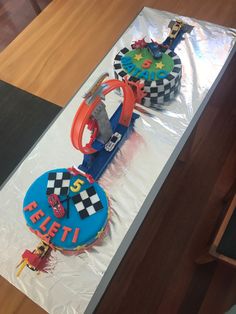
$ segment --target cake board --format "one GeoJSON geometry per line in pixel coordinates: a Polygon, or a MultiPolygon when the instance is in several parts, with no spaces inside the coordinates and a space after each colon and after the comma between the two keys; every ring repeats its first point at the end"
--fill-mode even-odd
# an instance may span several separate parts
{"type": "MultiPolygon", "coordinates": [[[[147,34],[160,38],[165,32],[169,20],[177,16],[170,13],[144,8],[139,15],[77,93],[64,110],[5,185],[1,191],[2,204],[0,222],[2,234],[1,243],[1,256],[0,269],[3,276],[38,304],[51,313],[92,312],[96,306],[119,263],[125,253],[178,155],[206,105],[208,100],[234,52],[235,36],[235,31],[205,22],[183,17],[190,24],[194,25],[194,32],[179,45],[177,51],[185,68],[180,92],[176,99],[161,111],[151,111],[151,116],[143,115],[135,122],[134,131],[121,148],[99,182],[108,193],[110,197],[112,214],[109,234],[103,242],[77,257],[65,257],[56,252],[53,256],[55,262],[53,271],[36,277],[33,273],[27,272],[18,280],[15,276],[15,266],[18,258],[25,247],[33,246],[36,240],[28,231],[22,217],[21,206],[24,195],[31,182],[48,169],[63,167],[82,162],[82,157],[80,153],[72,148],[69,138],[70,130],[68,126],[71,122],[83,95],[93,82],[105,70],[109,69],[112,77],[112,64],[114,57],[122,47],[127,45],[137,37],[147,34]],[[210,64],[211,71],[205,74],[205,64],[210,64]],[[207,39],[201,44],[200,37],[203,32],[207,39]],[[213,54],[219,58],[212,58],[213,54]],[[191,87],[193,81],[195,89],[191,87]]],[[[115,95],[109,102],[115,104],[119,98],[115,95]]]]}

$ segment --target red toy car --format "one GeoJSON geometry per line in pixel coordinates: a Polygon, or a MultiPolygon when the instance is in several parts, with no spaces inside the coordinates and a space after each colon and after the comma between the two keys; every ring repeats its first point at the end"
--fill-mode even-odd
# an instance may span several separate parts
{"type": "Polygon", "coordinates": [[[53,212],[54,214],[57,218],[61,218],[64,217],[65,213],[65,210],[58,196],[59,195],[53,194],[52,194],[48,196],[48,201],[52,208],[53,208],[53,212]]]}
{"type": "Polygon", "coordinates": [[[47,263],[47,257],[49,254],[51,249],[48,244],[43,241],[41,241],[37,247],[36,248],[36,249],[31,252],[30,250],[25,250],[25,251],[22,255],[22,259],[20,263],[17,266],[19,269],[17,273],[17,276],[19,276],[23,270],[26,265],[29,268],[34,271],[42,271],[44,270],[47,263]]]}

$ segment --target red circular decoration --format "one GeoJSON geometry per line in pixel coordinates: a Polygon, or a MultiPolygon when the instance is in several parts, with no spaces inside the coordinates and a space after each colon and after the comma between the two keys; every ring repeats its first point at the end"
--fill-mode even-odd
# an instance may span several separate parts
{"type": "MultiPolygon", "coordinates": [[[[74,147],[80,151],[85,154],[91,154],[97,152],[91,145],[87,145],[83,146],[82,141],[83,134],[86,124],[90,123],[89,121],[93,111],[98,104],[100,103],[101,99],[99,95],[97,95],[92,103],[87,104],[86,99],[82,102],[74,118],[71,130],[71,140],[74,147]]],[[[134,108],[135,100],[134,94],[131,87],[127,83],[117,80],[113,79],[104,82],[100,85],[104,85],[103,95],[106,95],[112,91],[118,88],[122,88],[124,98],[121,113],[119,120],[119,124],[123,125],[127,127],[129,126],[134,108]]]]}

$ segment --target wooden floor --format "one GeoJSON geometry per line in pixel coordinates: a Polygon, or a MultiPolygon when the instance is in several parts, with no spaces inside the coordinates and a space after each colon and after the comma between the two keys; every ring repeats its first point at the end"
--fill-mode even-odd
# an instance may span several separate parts
{"type": "MultiPolygon", "coordinates": [[[[230,70],[225,74],[198,124],[193,146],[190,155],[184,163],[181,159],[176,162],[136,237],[132,245],[116,273],[96,312],[104,314],[109,313],[125,313],[192,314],[196,313],[207,314],[221,314],[228,310],[232,304],[236,304],[236,270],[226,265],[216,262],[204,265],[196,265],[195,260],[210,244],[215,231],[223,216],[227,203],[223,199],[234,182],[236,171],[236,109],[235,105],[236,93],[235,89],[236,83],[236,58],[230,63],[230,70]]],[[[0,26],[5,32],[1,32],[0,45],[1,49],[9,43],[34,17],[34,12],[26,0],[0,0],[0,26]],[[17,10],[17,22],[10,18],[17,10]],[[15,26],[10,25],[14,22],[15,26]]],[[[45,313],[39,307],[1,278],[0,283],[0,314],[45,313]]],[[[221,2],[216,0],[217,6],[208,12],[209,20],[215,20],[221,2]]],[[[232,7],[224,8],[228,13],[230,26],[233,26],[233,1],[229,1],[232,7]]],[[[196,4],[192,1],[193,13],[196,4]]],[[[48,1],[41,1],[45,5],[48,1]]],[[[219,24],[222,17],[218,17],[219,24]]],[[[186,144],[185,151],[189,150],[186,144]]],[[[206,5],[206,10],[211,7],[206,5]]]]}

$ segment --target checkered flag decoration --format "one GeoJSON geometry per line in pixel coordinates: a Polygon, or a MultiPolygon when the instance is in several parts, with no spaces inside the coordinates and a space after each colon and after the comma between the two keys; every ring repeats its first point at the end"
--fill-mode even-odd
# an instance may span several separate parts
{"type": "Polygon", "coordinates": [[[66,172],[52,172],[48,174],[48,178],[47,189],[46,194],[48,195],[52,194],[61,195],[67,195],[69,190],[71,174],[66,172]]]}
{"type": "Polygon", "coordinates": [[[103,206],[97,193],[96,192],[95,187],[91,186],[80,193],[72,197],[72,199],[79,214],[81,218],[82,219],[83,219],[92,215],[103,208],[103,206]]]}

